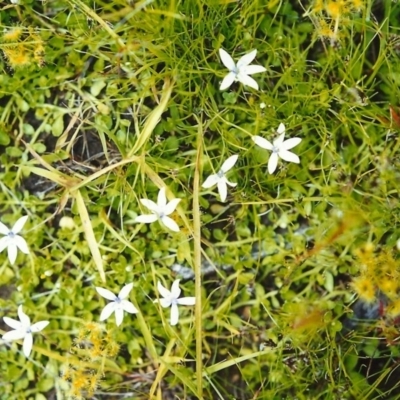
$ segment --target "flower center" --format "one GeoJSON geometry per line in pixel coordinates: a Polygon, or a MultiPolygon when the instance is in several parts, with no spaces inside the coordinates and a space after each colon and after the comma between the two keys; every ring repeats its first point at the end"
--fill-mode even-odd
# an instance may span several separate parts
{"type": "Polygon", "coordinates": [[[224,172],[222,169],[218,171],[220,172],[217,173],[217,177],[219,178],[223,178],[224,176],[224,172]]]}
{"type": "Polygon", "coordinates": [[[15,237],[15,233],[11,231],[10,231],[7,236],[11,239],[14,239],[15,237]]]}
{"type": "Polygon", "coordinates": [[[272,151],[274,153],[279,153],[279,147],[275,146],[273,146],[272,151]]]}

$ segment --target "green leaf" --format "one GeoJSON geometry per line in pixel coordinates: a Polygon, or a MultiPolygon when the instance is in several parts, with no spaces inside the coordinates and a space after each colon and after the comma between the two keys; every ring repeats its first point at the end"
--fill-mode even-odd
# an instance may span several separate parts
{"type": "Polygon", "coordinates": [[[100,94],[101,90],[106,86],[106,84],[104,80],[101,80],[94,82],[90,89],[91,94],[96,97],[100,94]]]}
{"type": "Polygon", "coordinates": [[[47,392],[54,387],[54,379],[48,378],[47,378],[39,381],[37,385],[38,389],[42,392],[47,392]]]}
{"type": "Polygon", "coordinates": [[[16,157],[14,158],[20,157],[22,156],[22,152],[19,148],[11,146],[12,147],[7,147],[6,150],[7,155],[9,155],[11,157],[16,157]]]}
{"type": "Polygon", "coordinates": [[[1,129],[0,130],[0,145],[5,146],[9,145],[10,141],[10,138],[8,134],[5,130],[1,129]]]}
{"type": "Polygon", "coordinates": [[[52,132],[53,136],[58,137],[63,133],[64,129],[64,122],[63,115],[59,115],[54,121],[52,127],[52,132]]]}

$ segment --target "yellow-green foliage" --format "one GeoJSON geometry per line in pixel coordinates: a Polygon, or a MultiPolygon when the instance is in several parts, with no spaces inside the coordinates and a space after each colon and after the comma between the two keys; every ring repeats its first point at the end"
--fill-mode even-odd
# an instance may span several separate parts
{"type": "Polygon", "coordinates": [[[394,259],[392,250],[376,250],[371,242],[355,251],[359,265],[360,275],[353,279],[352,286],[360,298],[365,301],[370,302],[375,301],[378,290],[382,293],[392,302],[396,302],[400,297],[400,264],[399,260],[394,259]]]}
{"type": "MultiPolygon", "coordinates": [[[[24,358],[21,339],[0,345],[0,400],[24,399],[127,397],[140,400],[167,399],[375,399],[400,395],[397,373],[397,341],[400,310],[400,268],[399,263],[400,213],[399,198],[400,164],[399,113],[400,85],[398,40],[400,25],[400,1],[188,0],[21,0],[0,6],[0,221],[9,228],[22,216],[30,216],[20,234],[28,242],[29,254],[20,253],[12,266],[5,247],[0,254],[0,335],[11,330],[2,317],[16,318],[19,304],[33,321],[50,321],[44,330],[34,333],[31,359],[24,358]],[[254,75],[259,91],[238,81],[221,92],[220,83],[229,72],[219,56],[222,48],[236,60],[257,49],[253,64],[267,69],[254,75]],[[285,139],[302,138],[293,150],[300,163],[280,159],[274,174],[267,173],[271,150],[255,146],[254,135],[273,142],[281,123],[285,125],[285,139]],[[142,225],[135,218],[149,212],[143,199],[155,201],[162,186],[170,199],[181,199],[171,216],[181,231],[170,232],[160,220],[142,225]],[[114,293],[133,282],[129,299],[139,312],[125,315],[118,327],[113,316],[99,323],[106,302],[95,289],[104,287],[114,293]],[[196,297],[196,306],[180,306],[179,324],[170,326],[170,310],[153,301],[160,298],[157,281],[169,288],[179,278],[182,297],[196,297]],[[221,203],[217,187],[202,187],[207,177],[218,173],[225,160],[234,155],[239,159],[226,178],[238,185],[229,187],[226,201],[221,203]],[[386,304],[381,318],[353,322],[358,307],[380,313],[380,302],[386,304]]],[[[3,247],[9,233],[2,228],[3,247]]]]}
{"type": "Polygon", "coordinates": [[[316,28],[316,33],[319,37],[330,39],[332,45],[341,40],[341,37],[349,34],[342,31],[350,26],[355,16],[360,15],[365,10],[366,6],[367,0],[315,0],[312,5],[306,13],[312,20],[316,28]]]}
{"type": "Polygon", "coordinates": [[[14,69],[28,66],[35,63],[38,66],[42,66],[44,62],[45,50],[43,41],[38,33],[36,33],[32,27],[26,28],[21,26],[17,26],[5,30],[2,35],[0,45],[0,47],[10,67],[14,69]]]}
{"type": "Polygon", "coordinates": [[[62,378],[69,383],[70,388],[66,395],[79,399],[92,397],[101,383],[101,379],[104,374],[103,368],[105,358],[115,358],[119,351],[120,346],[111,336],[110,332],[105,332],[99,324],[88,322],[80,330],[77,337],[75,338],[73,347],[71,353],[83,362],[74,363],[64,367],[62,378]],[[88,367],[87,362],[91,362],[91,368],[88,367]],[[97,369],[92,368],[94,363],[97,369]]]}

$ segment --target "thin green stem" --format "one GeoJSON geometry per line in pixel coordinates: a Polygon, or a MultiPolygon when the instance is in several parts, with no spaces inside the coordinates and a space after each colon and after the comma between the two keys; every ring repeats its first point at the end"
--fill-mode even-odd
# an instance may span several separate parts
{"type": "Polygon", "coordinates": [[[202,309],[201,296],[202,292],[201,269],[201,229],[199,195],[200,181],[200,172],[201,166],[200,164],[202,152],[202,141],[203,133],[201,121],[198,121],[197,155],[195,172],[194,176],[193,199],[193,226],[194,248],[194,260],[195,282],[195,295],[196,299],[195,312],[196,347],[196,370],[197,392],[199,400],[203,398],[203,389],[202,356],[202,309]]]}

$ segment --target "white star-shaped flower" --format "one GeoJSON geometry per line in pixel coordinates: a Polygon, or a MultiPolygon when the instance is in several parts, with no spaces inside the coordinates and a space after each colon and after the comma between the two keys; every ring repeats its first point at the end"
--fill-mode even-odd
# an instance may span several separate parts
{"type": "Polygon", "coordinates": [[[254,65],[248,65],[253,61],[257,54],[257,50],[254,50],[247,54],[241,57],[236,65],[233,59],[222,47],[219,51],[220,57],[222,62],[225,66],[230,72],[225,76],[220,86],[220,90],[224,90],[231,86],[233,82],[237,82],[238,81],[247,86],[249,86],[254,89],[258,90],[259,86],[255,80],[249,76],[256,73],[266,72],[266,68],[262,66],[254,65]]]}
{"type": "Polygon", "coordinates": [[[3,335],[2,339],[5,341],[10,341],[24,339],[23,344],[23,352],[26,357],[29,357],[32,349],[33,343],[33,334],[42,331],[49,323],[49,321],[42,321],[35,323],[32,325],[29,317],[24,313],[22,309],[22,304],[18,308],[18,314],[20,321],[7,317],[3,317],[4,322],[14,330],[8,332],[3,335]]]}
{"type": "Polygon", "coordinates": [[[10,231],[4,224],[0,222],[0,234],[6,235],[0,239],[0,253],[6,248],[8,249],[8,257],[11,264],[13,265],[16,259],[17,255],[17,249],[20,249],[23,253],[28,254],[29,250],[25,239],[18,234],[22,229],[28,218],[28,216],[24,216],[19,218],[10,231]]]}
{"type": "Polygon", "coordinates": [[[271,155],[268,162],[268,171],[271,175],[276,170],[278,162],[278,157],[286,161],[296,163],[300,163],[299,157],[295,154],[287,150],[289,150],[296,146],[301,142],[302,138],[291,138],[285,141],[284,142],[285,130],[285,126],[282,122],[278,128],[277,133],[280,134],[277,139],[274,140],[272,144],[267,140],[259,136],[253,136],[252,138],[255,143],[259,146],[265,149],[272,151],[271,155]]]}
{"type": "Polygon", "coordinates": [[[133,283],[131,283],[126,285],[122,288],[117,296],[109,290],[100,287],[96,287],[96,291],[103,297],[111,302],[106,305],[103,309],[100,316],[100,321],[103,321],[110,317],[113,312],[115,312],[116,325],[120,326],[123,320],[124,315],[124,311],[133,314],[138,313],[137,309],[130,301],[126,299],[133,287],[133,283]]]}
{"type": "Polygon", "coordinates": [[[221,202],[225,202],[227,195],[227,185],[234,187],[238,184],[228,181],[225,175],[235,164],[238,158],[238,155],[233,155],[228,158],[222,165],[218,173],[210,175],[203,183],[202,187],[207,189],[217,184],[218,188],[218,193],[219,191],[221,202]]]}
{"type": "Polygon", "coordinates": [[[141,215],[135,218],[135,222],[146,223],[150,223],[154,222],[159,219],[166,227],[175,232],[179,232],[179,225],[171,218],[167,216],[173,213],[178,204],[182,200],[176,198],[167,203],[166,192],[165,186],[159,190],[157,204],[150,200],[146,199],[140,199],[141,203],[153,213],[149,215],[141,215]]]}
{"type": "Polygon", "coordinates": [[[161,294],[162,298],[154,300],[154,303],[160,303],[163,308],[171,307],[170,318],[170,323],[172,326],[176,325],[179,321],[179,314],[178,305],[187,305],[191,306],[195,304],[195,297],[187,297],[179,298],[181,291],[179,284],[180,280],[175,280],[173,283],[170,291],[163,286],[159,280],[157,284],[159,293],[161,294]]]}

